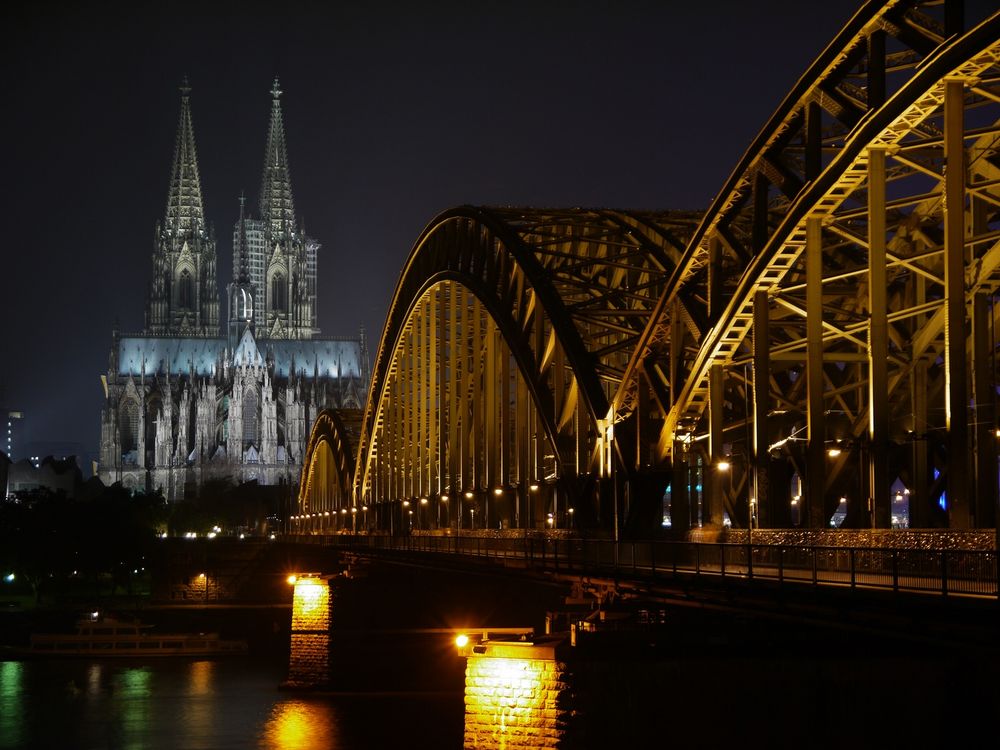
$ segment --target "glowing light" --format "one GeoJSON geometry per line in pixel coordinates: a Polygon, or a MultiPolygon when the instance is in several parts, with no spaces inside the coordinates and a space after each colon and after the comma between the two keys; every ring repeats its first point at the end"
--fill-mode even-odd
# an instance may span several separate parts
{"type": "Polygon", "coordinates": [[[720,460],[717,464],[717,469],[721,471],[728,471],[731,467],[731,463],[727,460],[720,460]]]}
{"type": "Polygon", "coordinates": [[[410,506],[410,502],[408,500],[404,500],[402,503],[402,505],[404,508],[408,508],[410,506]]]}
{"type": "Polygon", "coordinates": [[[832,458],[836,457],[840,455],[842,451],[839,447],[833,447],[827,450],[828,456],[832,458]]]}
{"type": "Polygon", "coordinates": [[[842,504],[846,504],[847,502],[847,498],[843,496],[841,498],[840,496],[839,502],[842,504]]]}
{"type": "Polygon", "coordinates": [[[537,492],[539,488],[539,484],[532,482],[529,486],[529,490],[532,492],[537,492]]]}
{"type": "Polygon", "coordinates": [[[474,493],[470,490],[471,491],[466,491],[464,494],[467,499],[470,499],[474,497],[474,493]]]}
{"type": "Polygon", "coordinates": [[[449,500],[449,496],[445,494],[441,495],[440,499],[442,502],[446,502],[449,500]]]}
{"type": "Polygon", "coordinates": [[[298,578],[296,574],[292,574],[288,576],[286,580],[288,584],[293,585],[295,584],[298,578]]]}
{"type": "Polygon", "coordinates": [[[499,496],[503,495],[504,490],[502,488],[498,487],[494,489],[494,495],[499,496]]]}
{"type": "Polygon", "coordinates": [[[4,576],[4,580],[9,583],[13,582],[15,579],[15,574],[13,573],[9,573],[4,576]]]}
{"type": "Polygon", "coordinates": [[[420,504],[422,505],[426,505],[428,504],[428,500],[426,497],[422,497],[421,499],[420,497],[420,504]]]}
{"type": "Polygon", "coordinates": [[[206,579],[206,575],[203,571],[202,573],[199,573],[197,577],[200,580],[206,579]]]}
{"type": "Polygon", "coordinates": [[[464,648],[468,645],[469,639],[467,635],[463,634],[460,634],[456,637],[455,642],[456,646],[460,649],[464,648]]]}

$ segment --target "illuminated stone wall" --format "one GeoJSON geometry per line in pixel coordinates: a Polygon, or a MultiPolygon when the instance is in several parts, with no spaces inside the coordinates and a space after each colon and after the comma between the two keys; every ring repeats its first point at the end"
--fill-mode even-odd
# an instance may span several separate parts
{"type": "Polygon", "coordinates": [[[555,659],[555,648],[529,644],[511,643],[481,645],[468,658],[466,673],[464,747],[469,748],[548,748],[567,747],[570,718],[575,714],[570,705],[570,682],[566,664],[555,659]]]}
{"type": "Polygon", "coordinates": [[[330,628],[333,599],[332,590],[326,577],[301,577],[294,583],[289,669],[286,687],[312,687],[329,683],[330,628]]]}

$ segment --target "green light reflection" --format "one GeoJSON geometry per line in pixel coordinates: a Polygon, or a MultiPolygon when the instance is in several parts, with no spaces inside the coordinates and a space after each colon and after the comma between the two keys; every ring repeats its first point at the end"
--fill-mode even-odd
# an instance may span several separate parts
{"type": "Polygon", "coordinates": [[[23,703],[22,698],[23,666],[20,662],[0,661],[0,747],[21,747],[23,731],[23,703]]]}

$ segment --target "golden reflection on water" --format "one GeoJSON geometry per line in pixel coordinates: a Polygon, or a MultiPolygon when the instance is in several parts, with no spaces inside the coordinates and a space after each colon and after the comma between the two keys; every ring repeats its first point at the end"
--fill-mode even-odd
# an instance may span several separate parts
{"type": "Polygon", "coordinates": [[[270,750],[305,750],[311,748],[336,748],[338,743],[335,728],[334,708],[328,705],[300,700],[290,700],[275,704],[262,730],[261,747],[270,750]]]}
{"type": "Polygon", "coordinates": [[[23,666],[20,662],[7,661],[0,663],[0,747],[15,747],[20,746],[22,739],[21,727],[23,666]]]}

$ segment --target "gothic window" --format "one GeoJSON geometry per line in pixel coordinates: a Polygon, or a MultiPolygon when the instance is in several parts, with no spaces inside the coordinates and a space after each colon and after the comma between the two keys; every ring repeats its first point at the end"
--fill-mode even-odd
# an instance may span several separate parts
{"type": "Polygon", "coordinates": [[[287,309],[287,295],[283,275],[278,273],[272,277],[271,288],[272,309],[279,312],[285,312],[287,309]]]}
{"type": "Polygon", "coordinates": [[[184,269],[181,273],[178,282],[178,307],[182,309],[189,309],[193,308],[193,285],[191,276],[188,270],[184,269]]]}
{"type": "Polygon", "coordinates": [[[251,387],[246,390],[243,401],[243,443],[246,444],[258,445],[258,401],[256,391],[251,387]]]}
{"type": "Polygon", "coordinates": [[[139,422],[139,405],[133,400],[129,399],[122,404],[119,414],[119,420],[121,452],[125,453],[136,450],[138,446],[139,422]]]}

